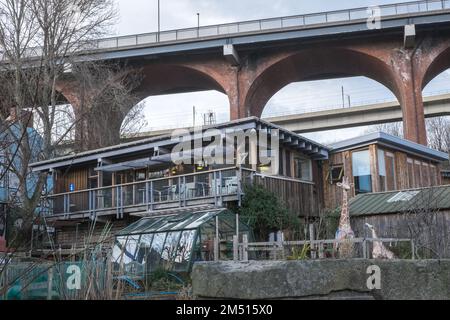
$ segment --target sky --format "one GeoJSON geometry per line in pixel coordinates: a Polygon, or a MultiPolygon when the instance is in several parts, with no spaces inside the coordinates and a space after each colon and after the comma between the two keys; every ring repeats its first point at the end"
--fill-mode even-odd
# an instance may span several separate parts
{"type": "MultiPolygon", "coordinates": [[[[337,0],[209,0],[161,0],[161,30],[167,30],[194,27],[197,25],[197,13],[200,13],[200,25],[207,25],[275,17],[371,6],[393,3],[410,2],[398,0],[349,0],[343,1],[337,0]]],[[[282,114],[342,106],[342,96],[341,91],[343,86],[346,97],[346,103],[352,106],[395,100],[394,95],[382,85],[370,79],[362,77],[295,83],[289,85],[272,97],[264,110],[263,117],[282,114]]],[[[224,94],[213,91],[192,93],[151,97],[145,100],[145,113],[148,124],[142,131],[193,125],[193,106],[195,106],[197,124],[201,121],[202,115],[210,110],[215,111],[218,122],[229,121],[229,100],[224,94]]],[[[157,0],[116,0],[119,17],[116,25],[112,31],[115,35],[137,34],[157,31],[157,0]]],[[[323,143],[329,143],[363,134],[367,127],[306,134],[304,135],[323,143]]],[[[425,96],[450,91],[450,71],[446,71],[433,81],[425,90],[425,96]]]]}

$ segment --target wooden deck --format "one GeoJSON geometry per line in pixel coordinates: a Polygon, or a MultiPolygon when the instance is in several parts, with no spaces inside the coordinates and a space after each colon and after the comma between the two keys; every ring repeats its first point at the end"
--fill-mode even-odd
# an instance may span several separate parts
{"type": "Polygon", "coordinates": [[[240,168],[231,168],[199,173],[113,186],[52,195],[43,198],[43,210],[49,220],[66,220],[85,219],[104,216],[114,216],[118,219],[122,219],[126,215],[142,216],[159,215],[168,212],[191,208],[206,207],[222,207],[228,203],[241,201],[245,184],[258,184],[275,193],[286,205],[290,211],[302,216],[312,216],[316,214],[319,206],[313,183],[275,176],[265,176],[251,170],[240,168]]]}

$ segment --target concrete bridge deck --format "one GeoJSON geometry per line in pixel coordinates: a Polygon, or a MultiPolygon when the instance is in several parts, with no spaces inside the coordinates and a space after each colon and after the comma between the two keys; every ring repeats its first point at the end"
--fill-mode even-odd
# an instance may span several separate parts
{"type": "MultiPolygon", "coordinates": [[[[265,120],[291,131],[298,133],[305,133],[345,128],[356,127],[360,126],[402,121],[403,116],[401,107],[399,103],[397,101],[346,108],[325,110],[312,112],[271,117],[265,118],[265,120]]],[[[450,93],[434,96],[424,98],[424,103],[425,117],[429,118],[441,116],[450,116],[450,93]]],[[[140,134],[138,138],[170,134],[175,129],[161,129],[140,134]]]]}

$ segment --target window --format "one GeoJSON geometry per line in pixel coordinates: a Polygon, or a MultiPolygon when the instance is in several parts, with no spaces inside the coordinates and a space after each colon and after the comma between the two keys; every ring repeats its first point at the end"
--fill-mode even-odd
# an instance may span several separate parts
{"type": "Polygon", "coordinates": [[[378,149],[378,165],[379,177],[380,187],[380,191],[386,191],[387,189],[387,177],[386,179],[387,174],[386,169],[385,152],[382,150],[378,149]]]}
{"type": "Polygon", "coordinates": [[[135,180],[136,182],[141,181],[145,181],[146,179],[146,170],[139,170],[135,172],[135,180]]]}
{"type": "Polygon", "coordinates": [[[437,186],[437,179],[438,171],[435,165],[430,165],[430,178],[431,186],[437,186]]]}
{"type": "Polygon", "coordinates": [[[364,193],[368,193],[372,192],[372,179],[370,171],[370,157],[369,150],[364,150],[366,151],[353,152],[352,156],[353,172],[355,187],[356,194],[364,193]]]}
{"type": "Polygon", "coordinates": [[[388,191],[392,191],[397,189],[396,183],[395,162],[395,158],[394,154],[387,152],[385,154],[386,174],[386,190],[388,191]]]}
{"type": "Polygon", "coordinates": [[[341,182],[344,174],[344,166],[342,165],[333,165],[331,168],[330,174],[331,176],[331,183],[336,183],[341,182]]]}
{"type": "Polygon", "coordinates": [[[430,185],[430,178],[429,165],[423,161],[421,170],[423,182],[423,187],[429,187],[430,185]]]}
{"type": "Polygon", "coordinates": [[[294,162],[295,178],[306,181],[312,181],[311,164],[311,160],[309,159],[297,157],[295,159],[294,157],[294,162]]]}
{"type": "Polygon", "coordinates": [[[285,153],[286,157],[286,169],[285,176],[290,177],[292,177],[291,168],[291,153],[290,151],[286,151],[285,153]]]}
{"type": "Polygon", "coordinates": [[[421,168],[421,162],[419,161],[414,161],[414,174],[415,186],[413,187],[422,187],[423,183],[422,181],[421,168]]]}
{"type": "Polygon", "coordinates": [[[403,192],[400,192],[392,197],[387,201],[388,203],[405,202],[411,201],[414,197],[420,193],[420,191],[407,191],[403,192]]]}
{"type": "Polygon", "coordinates": [[[407,164],[408,182],[408,187],[410,188],[414,188],[415,186],[414,177],[415,179],[414,170],[414,162],[412,159],[408,158],[407,160],[407,164]]]}

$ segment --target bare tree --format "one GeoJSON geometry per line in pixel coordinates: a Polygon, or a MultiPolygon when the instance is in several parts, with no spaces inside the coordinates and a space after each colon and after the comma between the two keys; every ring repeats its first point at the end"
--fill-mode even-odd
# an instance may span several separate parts
{"type": "Polygon", "coordinates": [[[419,258],[434,258],[441,259],[450,256],[450,239],[448,234],[444,229],[446,224],[442,222],[445,218],[445,213],[441,212],[439,205],[439,196],[441,193],[438,188],[429,188],[417,192],[411,201],[406,202],[404,206],[402,223],[399,228],[413,240],[415,245],[415,255],[419,258]]]}
{"type": "Polygon", "coordinates": [[[437,117],[428,119],[426,123],[427,125],[428,143],[431,148],[444,152],[450,152],[450,117],[437,117]]]}
{"type": "Polygon", "coordinates": [[[90,63],[74,64],[70,79],[73,83],[74,92],[78,98],[78,103],[76,107],[79,113],[86,116],[79,123],[76,150],[87,150],[110,146],[120,143],[121,134],[127,134],[142,128],[146,123],[143,113],[144,103],[136,104],[142,99],[133,92],[141,83],[142,78],[141,71],[113,64],[90,63]]]}
{"type": "Polygon", "coordinates": [[[8,139],[8,147],[3,149],[8,158],[5,165],[6,172],[12,172],[18,179],[18,197],[26,227],[31,228],[47,176],[34,174],[29,169],[29,163],[49,159],[53,156],[58,144],[70,130],[70,128],[56,141],[52,137],[56,123],[57,106],[61,103],[56,83],[64,76],[68,64],[74,62],[79,51],[85,48],[94,39],[102,36],[113,22],[116,13],[113,0],[0,0],[0,49],[1,53],[0,72],[1,99],[0,104],[0,121],[4,132],[8,139]],[[30,128],[33,116],[38,117],[42,125],[41,135],[36,134],[30,128]],[[8,118],[9,113],[15,115],[8,118]],[[29,184],[30,179],[35,183],[29,184]]]}
{"type": "Polygon", "coordinates": [[[368,128],[367,133],[378,132],[383,132],[394,136],[403,138],[403,125],[400,121],[395,123],[386,123],[372,126],[368,128]]]}

